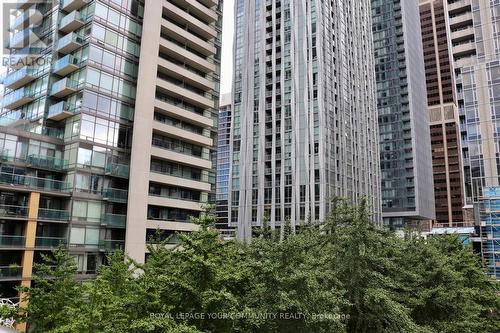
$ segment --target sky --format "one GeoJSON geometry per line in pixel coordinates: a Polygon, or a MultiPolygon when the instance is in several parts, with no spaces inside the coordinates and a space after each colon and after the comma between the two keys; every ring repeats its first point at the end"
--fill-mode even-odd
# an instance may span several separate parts
{"type": "Polygon", "coordinates": [[[231,92],[232,80],[232,66],[233,62],[232,57],[232,50],[234,30],[234,0],[224,0],[223,17],[222,51],[221,66],[221,76],[220,93],[222,94],[231,92]]]}

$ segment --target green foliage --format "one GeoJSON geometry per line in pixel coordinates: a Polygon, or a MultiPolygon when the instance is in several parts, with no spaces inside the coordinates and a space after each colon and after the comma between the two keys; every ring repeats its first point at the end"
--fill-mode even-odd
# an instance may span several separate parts
{"type": "Polygon", "coordinates": [[[83,303],[83,294],[82,285],[74,279],[77,272],[77,268],[73,258],[69,255],[60,247],[50,255],[42,255],[44,264],[34,264],[34,274],[32,282],[35,287],[31,288],[21,287],[20,290],[25,295],[24,300],[28,300],[28,305],[27,309],[20,309],[20,320],[26,320],[26,314],[29,316],[32,332],[50,332],[66,321],[69,315],[83,303]]]}
{"type": "Polygon", "coordinates": [[[33,332],[61,333],[66,332],[177,332],[181,333],[222,332],[356,332],[406,332],[410,333],[493,332],[500,326],[498,315],[499,303],[497,284],[486,275],[477,256],[455,236],[435,237],[425,240],[415,235],[399,238],[380,228],[370,221],[364,201],[356,208],[344,200],[337,199],[330,217],[321,225],[308,224],[293,232],[288,221],[282,231],[271,229],[267,218],[252,242],[222,241],[214,225],[213,207],[207,207],[205,212],[193,221],[199,225],[199,231],[176,235],[180,242],[174,246],[161,238],[160,232],[153,240],[156,245],[148,245],[149,255],[146,264],[133,263],[120,252],[111,253],[94,281],[79,283],[75,279],[76,268],[71,258],[61,248],[45,259],[46,263],[38,266],[33,287],[23,289],[30,301],[28,308],[19,314],[26,316],[33,332]]]}

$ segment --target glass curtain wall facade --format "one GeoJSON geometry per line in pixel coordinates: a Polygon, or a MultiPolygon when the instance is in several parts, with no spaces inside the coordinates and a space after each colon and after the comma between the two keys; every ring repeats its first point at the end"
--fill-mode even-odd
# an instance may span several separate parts
{"type": "Polygon", "coordinates": [[[233,103],[231,130],[231,152],[232,166],[229,196],[229,224],[238,227],[237,238],[246,239],[252,237],[252,227],[261,225],[267,220],[272,228],[279,228],[289,219],[292,231],[303,223],[324,220],[331,208],[331,199],[336,196],[348,197],[356,204],[365,194],[376,221],[380,216],[380,187],[378,149],[378,127],[369,125],[377,123],[374,72],[371,50],[372,37],[370,29],[370,1],[315,1],[279,0],[271,1],[255,0],[249,1],[237,0],[235,7],[235,29],[233,103]]]}
{"type": "Polygon", "coordinates": [[[20,14],[11,21],[12,36],[10,42],[12,65],[3,81],[5,89],[1,115],[0,142],[1,159],[0,170],[0,262],[2,273],[7,272],[8,279],[0,278],[0,295],[11,296],[15,294],[13,287],[20,283],[29,286],[33,262],[40,260],[40,255],[63,243],[75,258],[80,276],[90,278],[105,259],[105,252],[124,247],[130,155],[144,3],[136,0],[110,1],[65,0],[58,2],[24,1],[19,3],[20,14]],[[45,45],[31,44],[29,34],[37,34],[45,45]],[[25,13],[39,13],[37,22],[29,21],[32,16],[25,13]],[[7,269],[13,265],[20,268],[7,269]]]}
{"type": "Polygon", "coordinates": [[[217,172],[216,195],[216,203],[217,223],[216,225],[224,238],[234,238],[234,228],[230,228],[228,222],[228,203],[229,181],[231,168],[230,151],[231,113],[231,93],[222,95],[219,110],[218,123],[217,150],[217,172]]]}
{"type": "Polygon", "coordinates": [[[500,5],[497,1],[477,0],[468,0],[456,1],[448,0],[448,20],[451,32],[452,49],[461,123],[463,129],[462,136],[466,149],[464,157],[464,163],[466,175],[466,200],[481,212],[487,203],[491,203],[492,217],[484,220],[482,212],[476,222],[480,230],[482,254],[492,275],[498,277],[498,269],[493,268],[498,265],[498,258],[495,254],[497,244],[499,239],[497,218],[495,214],[500,172],[500,151],[498,138],[500,131],[500,5]]]}
{"type": "Polygon", "coordinates": [[[472,1],[468,0],[458,2],[448,1],[448,8],[449,22],[452,33],[453,53],[455,64],[455,71],[459,94],[459,107],[464,117],[467,135],[468,155],[468,161],[470,165],[470,185],[469,200],[475,203],[482,195],[482,187],[498,186],[499,179],[500,157],[497,135],[499,126],[497,126],[497,115],[500,111],[500,50],[498,46],[500,42],[498,21],[500,16],[500,4],[483,0],[472,1]]]}
{"type": "Polygon", "coordinates": [[[375,66],[376,72],[380,141],[381,186],[383,219],[385,224],[392,229],[397,229],[412,221],[434,219],[435,215],[430,139],[424,66],[418,3],[414,1],[386,0],[371,0],[375,66]]]}

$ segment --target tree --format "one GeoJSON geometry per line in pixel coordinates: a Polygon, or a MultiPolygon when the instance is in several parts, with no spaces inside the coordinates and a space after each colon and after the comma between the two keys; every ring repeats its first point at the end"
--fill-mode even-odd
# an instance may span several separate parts
{"type": "Polygon", "coordinates": [[[476,255],[455,236],[435,237],[425,240],[413,233],[401,238],[381,228],[370,220],[364,200],[356,207],[344,200],[335,199],[333,212],[323,225],[303,225],[295,231],[273,231],[264,225],[252,242],[222,241],[214,225],[213,206],[192,221],[199,225],[199,231],[177,234],[178,244],[174,245],[158,236],[148,248],[150,254],[145,264],[134,263],[120,252],[110,253],[106,265],[101,266],[95,280],[81,284],[75,281],[76,268],[72,259],[60,249],[51,256],[45,256],[46,263],[38,266],[33,287],[23,289],[31,302],[24,313],[35,332],[63,333],[120,332],[184,332],[262,332],[266,333],[323,332],[341,333],[376,332],[443,333],[454,332],[495,332],[499,324],[498,315],[499,301],[497,284],[486,275],[476,255]]]}
{"type": "Polygon", "coordinates": [[[280,241],[275,241],[263,238],[253,240],[244,251],[248,254],[244,261],[252,274],[248,277],[241,295],[241,300],[245,305],[248,312],[258,314],[269,314],[277,316],[264,319],[259,318],[240,322],[242,326],[241,332],[344,332],[345,328],[340,315],[342,308],[345,304],[342,287],[336,278],[327,268],[332,259],[326,248],[318,227],[305,227],[302,231],[294,235],[289,234],[280,241]]]}
{"type": "Polygon", "coordinates": [[[402,254],[398,259],[398,265],[407,272],[405,281],[408,286],[404,301],[412,310],[412,316],[417,324],[430,328],[437,332],[472,332],[476,333],[485,332],[494,332],[500,325],[498,314],[492,311],[500,309],[497,283],[486,275],[479,259],[468,246],[464,246],[463,242],[458,235],[433,236],[426,241],[420,237],[407,237],[402,254]]]}
{"type": "Polygon", "coordinates": [[[425,332],[425,330],[414,323],[410,315],[410,310],[397,300],[397,291],[404,287],[394,278],[401,272],[393,259],[400,257],[401,251],[400,246],[401,240],[379,228],[369,218],[365,200],[358,206],[352,206],[344,199],[335,199],[333,203],[334,209],[326,223],[324,229],[329,240],[332,260],[330,268],[333,275],[337,276],[346,292],[345,296],[348,303],[344,310],[349,316],[347,327],[347,332],[425,332]]]}
{"type": "Polygon", "coordinates": [[[21,321],[29,320],[31,332],[50,332],[54,330],[68,319],[74,308],[79,308],[83,303],[84,299],[82,285],[75,280],[77,269],[74,258],[67,254],[61,246],[50,255],[42,255],[43,263],[34,265],[34,272],[32,280],[32,287],[21,287],[20,290],[25,296],[23,300],[28,302],[26,309],[19,307],[19,317],[21,321]]]}

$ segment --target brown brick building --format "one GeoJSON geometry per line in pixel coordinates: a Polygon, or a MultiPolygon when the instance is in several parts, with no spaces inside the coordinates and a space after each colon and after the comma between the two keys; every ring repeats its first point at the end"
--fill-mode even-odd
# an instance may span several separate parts
{"type": "Polygon", "coordinates": [[[436,219],[438,223],[455,225],[463,222],[463,216],[464,196],[462,163],[460,141],[460,133],[459,116],[457,107],[452,65],[453,63],[449,36],[450,32],[446,13],[446,0],[420,0],[420,11],[427,91],[428,107],[430,126],[433,167],[436,219]]]}

